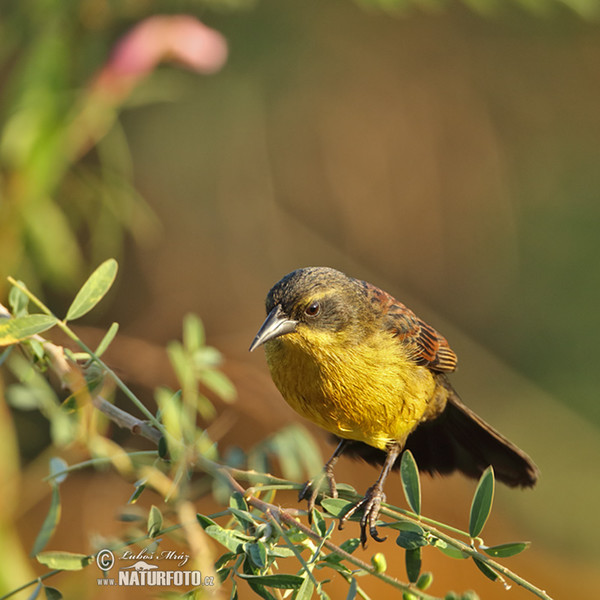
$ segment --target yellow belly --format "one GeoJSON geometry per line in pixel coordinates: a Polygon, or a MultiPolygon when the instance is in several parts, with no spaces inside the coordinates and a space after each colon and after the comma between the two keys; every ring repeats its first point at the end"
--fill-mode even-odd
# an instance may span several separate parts
{"type": "Polygon", "coordinates": [[[403,442],[407,436],[440,399],[436,393],[436,382],[431,370],[413,363],[395,338],[385,335],[359,345],[344,345],[330,333],[307,334],[294,332],[265,343],[266,356],[274,382],[289,405],[300,414],[330,432],[344,438],[360,441],[381,449],[394,441],[403,442]]]}

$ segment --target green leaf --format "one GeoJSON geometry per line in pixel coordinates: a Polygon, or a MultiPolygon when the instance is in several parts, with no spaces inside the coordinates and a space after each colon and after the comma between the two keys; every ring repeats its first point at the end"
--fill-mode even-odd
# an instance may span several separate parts
{"type": "Polygon", "coordinates": [[[136,488],[134,492],[127,502],[127,504],[135,504],[145,489],[146,487],[145,483],[141,483],[138,485],[136,485],[136,488]]]}
{"type": "Polygon", "coordinates": [[[51,482],[52,492],[50,507],[42,526],[34,543],[30,556],[34,557],[40,553],[45,547],[53,535],[60,520],[61,512],[60,494],[58,484],[51,482]]]}
{"type": "MultiPolygon", "coordinates": [[[[360,538],[350,538],[344,541],[340,546],[342,550],[350,554],[352,554],[360,545],[360,538]]],[[[328,563],[339,563],[344,558],[338,554],[332,553],[328,554],[324,560],[328,563]]]]}
{"type": "Polygon", "coordinates": [[[63,596],[60,591],[55,588],[46,586],[44,586],[44,590],[46,595],[46,599],[49,600],[62,600],[63,596]]]}
{"type": "Polygon", "coordinates": [[[355,578],[352,578],[346,598],[346,600],[354,600],[357,596],[357,582],[355,578]]]}
{"type": "Polygon", "coordinates": [[[34,314],[8,319],[0,318],[0,346],[4,346],[16,343],[34,335],[38,334],[51,328],[57,323],[57,319],[52,315],[34,314]]]}
{"type": "Polygon", "coordinates": [[[487,577],[493,581],[498,581],[499,577],[498,573],[481,560],[474,557],[473,556],[473,560],[480,571],[487,577]]]}
{"type": "Polygon", "coordinates": [[[163,459],[167,458],[168,452],[168,445],[165,436],[161,436],[158,443],[158,453],[159,457],[163,459]]]}
{"type": "MultiPolygon", "coordinates": [[[[13,314],[17,317],[23,316],[27,314],[27,311],[29,300],[28,296],[20,289],[13,286],[10,291],[8,296],[9,304],[11,308],[13,314]]],[[[21,281],[17,281],[20,285],[24,286],[24,283],[21,281]]]]}
{"type": "Polygon", "coordinates": [[[163,523],[163,519],[161,511],[153,504],[149,512],[147,527],[148,535],[153,539],[158,534],[162,527],[163,523]]]}
{"type": "Polygon", "coordinates": [[[113,322],[96,349],[95,354],[99,358],[106,350],[115,337],[117,333],[119,328],[119,323],[113,322]]]}
{"type": "Polygon", "coordinates": [[[270,557],[277,558],[288,558],[296,555],[290,547],[284,546],[272,546],[267,548],[268,553],[270,557]]]}
{"type": "Polygon", "coordinates": [[[451,558],[458,559],[464,559],[469,558],[470,555],[452,546],[451,546],[440,540],[434,544],[442,553],[451,558]]]}
{"type": "Polygon", "coordinates": [[[219,371],[210,369],[202,371],[199,375],[199,380],[224,401],[229,403],[234,402],[237,396],[237,392],[234,386],[225,374],[219,371]]]}
{"type": "Polygon", "coordinates": [[[199,317],[193,314],[188,314],[184,316],[183,325],[183,342],[184,346],[189,352],[193,352],[204,346],[205,340],[205,331],[202,322],[199,317]]]}
{"type": "Polygon", "coordinates": [[[405,496],[411,508],[416,514],[420,514],[421,506],[421,495],[420,480],[417,465],[412,454],[409,450],[405,450],[402,456],[400,470],[402,484],[405,496]]]}
{"type": "Polygon", "coordinates": [[[299,589],[303,582],[303,578],[300,576],[289,574],[259,575],[250,575],[238,573],[238,576],[243,579],[269,587],[280,589],[299,589]]]}
{"type": "Polygon", "coordinates": [[[312,578],[305,574],[303,582],[299,589],[294,597],[294,600],[309,600],[312,598],[315,587],[312,578]]]}
{"type": "Polygon", "coordinates": [[[91,562],[92,557],[83,554],[73,553],[62,551],[47,551],[35,555],[38,562],[52,569],[58,569],[71,571],[74,570],[80,570],[86,566],[91,562]]]}
{"type": "Polygon", "coordinates": [[[311,511],[312,519],[312,526],[316,533],[321,536],[325,536],[327,530],[327,526],[325,520],[322,515],[316,508],[311,511]]]}
{"type": "Polygon", "coordinates": [[[235,508],[230,507],[229,510],[231,514],[235,517],[242,527],[246,528],[249,526],[255,525],[256,521],[252,515],[247,511],[239,510],[235,508]]]}
{"type": "Polygon", "coordinates": [[[235,580],[232,579],[232,588],[230,596],[230,600],[239,600],[237,589],[237,585],[235,581],[235,580]]]}
{"type": "Polygon", "coordinates": [[[231,495],[229,505],[232,508],[242,511],[247,512],[248,510],[248,506],[246,501],[244,497],[240,492],[234,491],[231,495]]]}
{"type": "Polygon", "coordinates": [[[245,544],[244,545],[244,550],[252,562],[258,569],[262,569],[266,568],[267,564],[267,551],[264,543],[260,542],[250,542],[245,544]]]}
{"type": "Polygon", "coordinates": [[[116,260],[112,259],[108,259],[99,266],[90,276],[78,292],[67,312],[65,319],[67,321],[78,319],[93,309],[109,290],[113,283],[117,273],[118,267],[116,260]]]}
{"type": "Polygon", "coordinates": [[[419,577],[420,572],[421,568],[421,549],[418,547],[414,549],[407,549],[405,555],[405,562],[407,574],[408,578],[411,583],[416,583],[419,577]]]}
{"type": "Polygon", "coordinates": [[[199,513],[197,513],[196,516],[197,520],[203,529],[205,529],[210,526],[213,526],[217,528],[221,527],[215,522],[215,521],[210,518],[199,513]]]}
{"type": "Polygon", "coordinates": [[[210,525],[204,528],[206,533],[229,550],[237,554],[243,552],[243,541],[238,537],[234,531],[228,530],[223,528],[218,525],[210,525]]]}
{"type": "Polygon", "coordinates": [[[340,498],[325,498],[321,500],[321,505],[331,516],[338,518],[342,516],[354,503],[340,498]]]}
{"type": "Polygon", "coordinates": [[[490,547],[482,547],[481,549],[490,556],[504,558],[513,556],[519,554],[530,546],[531,542],[514,542],[512,543],[507,543],[490,547]]]}
{"type": "Polygon", "coordinates": [[[215,569],[218,570],[225,566],[226,564],[235,558],[236,558],[237,554],[230,552],[223,554],[215,563],[215,569]]]}
{"type": "Polygon", "coordinates": [[[428,545],[428,540],[421,534],[415,531],[400,531],[395,543],[408,551],[415,550],[420,547],[428,545]]]}
{"type": "Polygon", "coordinates": [[[472,538],[477,537],[482,531],[491,511],[494,493],[495,484],[493,468],[489,466],[482,475],[477,486],[473,499],[470,512],[469,529],[469,533],[472,538]]]}

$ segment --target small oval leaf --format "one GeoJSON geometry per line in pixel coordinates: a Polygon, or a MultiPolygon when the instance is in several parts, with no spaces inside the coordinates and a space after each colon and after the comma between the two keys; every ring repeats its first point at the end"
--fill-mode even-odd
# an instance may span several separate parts
{"type": "Polygon", "coordinates": [[[303,583],[294,597],[294,600],[311,600],[313,597],[313,593],[315,589],[315,586],[312,579],[307,576],[304,579],[303,583]]]}
{"type": "Polygon", "coordinates": [[[421,568],[421,548],[416,548],[414,549],[406,550],[405,557],[405,562],[407,574],[408,578],[411,583],[416,583],[419,577],[420,572],[421,568]]]}
{"type": "Polygon", "coordinates": [[[152,538],[156,537],[161,529],[163,523],[163,519],[161,511],[154,505],[152,505],[149,513],[147,527],[148,535],[152,538]]]}
{"type": "Polygon", "coordinates": [[[98,358],[104,353],[117,334],[119,328],[119,324],[114,321],[96,349],[95,354],[98,358]]]}
{"type": "Polygon", "coordinates": [[[234,491],[231,495],[230,499],[229,506],[238,510],[248,512],[248,506],[246,501],[244,497],[240,492],[234,491]]]}
{"type": "Polygon", "coordinates": [[[458,559],[464,559],[469,558],[470,555],[452,546],[445,544],[444,545],[440,544],[434,544],[442,553],[451,558],[458,559]]]}
{"type": "Polygon", "coordinates": [[[406,550],[415,550],[422,546],[428,545],[427,539],[421,534],[417,532],[413,531],[400,531],[395,543],[406,550]]]}
{"type": "Polygon", "coordinates": [[[113,283],[117,273],[118,267],[117,261],[111,258],[102,263],[90,276],[78,292],[67,312],[65,319],[67,321],[78,319],[94,308],[109,290],[113,283]]]}
{"type": "MultiPolygon", "coordinates": [[[[206,533],[222,545],[226,547],[229,551],[238,554],[243,552],[243,546],[244,542],[238,537],[236,536],[234,532],[223,528],[218,525],[210,525],[205,528],[206,533]]],[[[198,518],[201,515],[197,515],[198,518]]]]}
{"type": "Polygon", "coordinates": [[[43,550],[53,535],[60,520],[61,514],[61,505],[58,484],[52,482],[52,496],[49,510],[36,539],[33,546],[30,556],[36,556],[43,550]]]}
{"type": "Polygon", "coordinates": [[[49,551],[37,554],[36,558],[38,562],[52,569],[71,570],[80,570],[86,566],[91,562],[92,558],[86,555],[61,551],[49,551]]]}
{"type": "Polygon", "coordinates": [[[205,529],[210,526],[214,526],[216,528],[220,528],[220,527],[215,521],[208,517],[197,512],[196,517],[196,518],[199,523],[203,529],[205,529]]]}
{"type": "Polygon", "coordinates": [[[485,548],[481,547],[483,551],[490,556],[495,557],[504,558],[513,556],[519,554],[530,546],[531,542],[514,542],[510,543],[507,543],[485,548]]]}
{"type": "Polygon", "coordinates": [[[411,508],[416,514],[420,514],[421,506],[421,493],[419,473],[417,465],[413,456],[409,450],[405,450],[402,456],[400,468],[400,472],[403,489],[407,500],[411,508]]]}
{"type": "Polygon", "coordinates": [[[57,322],[56,318],[50,315],[35,314],[8,319],[4,318],[0,319],[0,346],[10,345],[47,330],[54,326],[57,322]]]}
{"type": "Polygon", "coordinates": [[[477,486],[473,499],[470,512],[469,529],[469,533],[472,538],[477,537],[482,531],[491,511],[494,493],[495,484],[493,468],[489,466],[482,475],[477,486]]]}
{"type": "Polygon", "coordinates": [[[343,515],[353,504],[352,502],[338,498],[325,498],[321,500],[321,506],[331,515],[337,518],[343,515]]]}
{"type": "Polygon", "coordinates": [[[352,578],[350,584],[347,596],[346,595],[346,600],[354,600],[357,596],[357,582],[355,578],[352,578]]]}
{"type": "Polygon", "coordinates": [[[481,560],[473,557],[473,559],[476,565],[481,572],[492,581],[497,581],[500,577],[498,573],[481,560]]]}
{"type": "Polygon", "coordinates": [[[245,543],[244,548],[245,552],[249,557],[252,562],[258,569],[262,569],[266,568],[267,564],[267,552],[265,544],[261,542],[250,542],[246,544],[245,543]]]}
{"type": "Polygon", "coordinates": [[[313,508],[311,512],[312,520],[312,527],[315,532],[316,533],[321,536],[325,536],[327,530],[327,526],[325,520],[322,515],[321,512],[314,508],[313,508]]]}
{"type": "Polygon", "coordinates": [[[46,600],[62,600],[63,596],[61,592],[57,589],[52,587],[46,586],[44,586],[45,596],[46,594],[46,600]]]}
{"type": "MultiPolygon", "coordinates": [[[[20,289],[13,286],[10,291],[8,296],[9,302],[12,312],[16,316],[22,316],[27,314],[27,310],[29,299],[25,293],[20,289]]],[[[26,287],[24,283],[20,280],[16,282],[21,286],[26,287]]]]}

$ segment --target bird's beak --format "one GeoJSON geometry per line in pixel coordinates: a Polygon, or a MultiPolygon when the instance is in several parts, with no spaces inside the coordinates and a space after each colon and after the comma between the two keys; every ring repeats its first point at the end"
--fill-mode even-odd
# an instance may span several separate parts
{"type": "Polygon", "coordinates": [[[298,321],[288,319],[284,313],[280,305],[276,305],[269,314],[260,328],[249,349],[250,353],[257,347],[274,338],[293,332],[296,328],[298,321]]]}

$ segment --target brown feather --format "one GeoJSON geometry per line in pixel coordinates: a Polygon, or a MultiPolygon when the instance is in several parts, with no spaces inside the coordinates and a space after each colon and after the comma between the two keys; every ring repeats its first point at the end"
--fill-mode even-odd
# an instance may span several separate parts
{"type": "Polygon", "coordinates": [[[416,363],[428,367],[435,372],[451,372],[455,370],[457,363],[457,357],[445,338],[432,327],[417,317],[410,309],[386,292],[367,282],[359,281],[361,285],[367,294],[372,305],[376,307],[384,318],[384,326],[403,344],[410,349],[416,363]]]}

